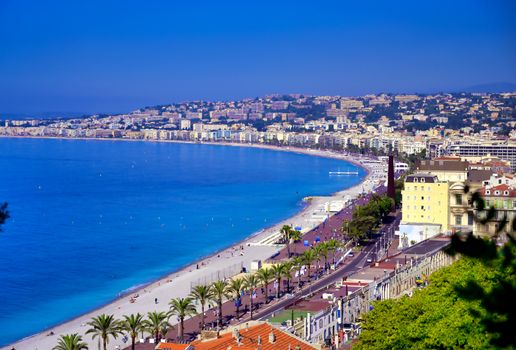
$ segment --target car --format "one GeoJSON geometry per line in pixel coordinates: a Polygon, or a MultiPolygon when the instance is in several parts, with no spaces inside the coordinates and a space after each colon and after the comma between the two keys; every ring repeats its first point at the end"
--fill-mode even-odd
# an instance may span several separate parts
{"type": "Polygon", "coordinates": [[[373,259],[371,258],[367,258],[366,262],[367,260],[367,263],[372,263],[373,261],[373,259]]]}
{"type": "Polygon", "coordinates": [[[348,255],[349,257],[353,257],[354,255],[353,251],[352,253],[351,251],[348,255]]]}

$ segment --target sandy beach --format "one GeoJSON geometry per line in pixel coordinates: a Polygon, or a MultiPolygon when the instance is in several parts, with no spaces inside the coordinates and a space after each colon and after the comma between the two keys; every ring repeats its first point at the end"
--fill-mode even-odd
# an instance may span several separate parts
{"type": "MultiPolygon", "coordinates": [[[[345,202],[357,197],[360,193],[372,190],[378,183],[377,175],[380,170],[362,163],[357,159],[350,158],[342,154],[325,151],[291,148],[282,148],[264,145],[254,145],[223,143],[213,143],[219,145],[246,147],[257,147],[275,150],[301,153],[310,155],[335,158],[350,161],[367,169],[368,173],[361,183],[351,188],[342,190],[330,196],[320,197],[311,197],[304,209],[292,217],[254,234],[245,240],[185,267],[110,303],[100,308],[47,330],[4,347],[1,349],[34,350],[43,350],[52,349],[61,334],[80,333],[91,349],[97,348],[98,342],[92,340],[90,335],[83,335],[87,329],[86,323],[93,317],[103,313],[108,314],[114,314],[116,318],[120,318],[124,315],[139,313],[145,314],[150,311],[169,311],[168,303],[171,298],[183,297],[189,294],[192,285],[200,283],[209,283],[219,278],[231,276],[239,272],[242,266],[249,270],[252,260],[265,260],[280,250],[283,246],[272,244],[282,225],[300,226],[306,232],[320,223],[331,213],[327,213],[325,209],[326,203],[331,202],[337,203],[345,202]]],[[[128,345],[120,338],[110,341],[109,348],[113,349],[119,345],[122,349],[128,345]]],[[[175,318],[171,318],[171,323],[176,323],[175,318]]]]}

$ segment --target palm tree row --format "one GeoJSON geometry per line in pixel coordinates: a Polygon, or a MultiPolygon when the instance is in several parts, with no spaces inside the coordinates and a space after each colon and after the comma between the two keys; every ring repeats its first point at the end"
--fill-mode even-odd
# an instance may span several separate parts
{"type": "MultiPolygon", "coordinates": [[[[217,326],[221,328],[223,319],[222,308],[223,302],[227,299],[234,300],[236,308],[236,317],[240,317],[240,308],[243,294],[249,293],[249,306],[250,318],[252,319],[255,305],[254,301],[259,287],[263,288],[265,296],[265,304],[270,302],[269,287],[271,283],[275,282],[276,298],[281,297],[282,281],[286,281],[286,291],[290,293],[290,286],[293,270],[297,271],[299,285],[301,281],[301,269],[306,266],[309,284],[311,277],[311,270],[317,262],[324,261],[323,271],[327,270],[330,256],[334,264],[337,249],[341,247],[341,242],[334,240],[329,240],[307,250],[302,254],[286,261],[259,269],[256,273],[247,275],[243,278],[235,278],[229,281],[220,280],[208,285],[200,285],[193,288],[189,297],[172,299],[169,304],[171,309],[167,312],[149,312],[145,318],[141,313],[127,315],[121,320],[114,319],[114,315],[103,314],[93,318],[88,324],[89,328],[85,334],[91,334],[93,339],[98,338],[104,350],[106,350],[110,339],[125,333],[130,337],[133,350],[139,333],[150,333],[156,343],[160,341],[172,327],[169,321],[172,316],[177,316],[180,326],[179,339],[184,339],[184,322],[187,317],[195,315],[197,312],[194,301],[200,303],[201,315],[200,330],[205,329],[205,313],[206,305],[209,301],[216,303],[218,310],[217,326]]],[[[80,335],[75,334],[61,336],[53,350],[83,350],[88,348],[80,335]]]]}
{"type": "MultiPolygon", "coordinates": [[[[160,312],[156,311],[148,313],[146,318],[140,313],[123,316],[122,320],[115,319],[114,315],[109,315],[103,314],[93,318],[86,324],[90,327],[85,334],[91,334],[93,340],[98,338],[104,350],[107,350],[110,338],[116,339],[121,335],[126,333],[131,340],[132,349],[135,350],[136,339],[140,333],[143,336],[145,332],[149,333],[154,339],[155,343],[159,343],[160,339],[164,338],[169,330],[173,328],[169,321],[172,316],[176,315],[180,323],[180,338],[183,339],[184,333],[184,319],[188,316],[193,315],[197,312],[191,298],[177,298],[170,301],[170,312],[160,312]]],[[[62,335],[53,350],[83,350],[88,348],[80,335],[75,333],[68,335],[62,335]]]]}

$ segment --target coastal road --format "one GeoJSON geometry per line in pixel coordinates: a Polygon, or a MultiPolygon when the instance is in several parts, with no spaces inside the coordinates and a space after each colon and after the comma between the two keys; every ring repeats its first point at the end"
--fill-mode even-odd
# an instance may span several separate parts
{"type": "MultiPolygon", "coordinates": [[[[375,244],[370,244],[363,249],[350,261],[343,267],[340,268],[330,274],[324,276],[314,281],[310,285],[306,285],[302,290],[298,292],[292,297],[283,296],[279,301],[271,303],[267,308],[255,312],[253,319],[264,320],[271,317],[271,315],[276,313],[294,304],[300,300],[320,290],[332,285],[359,270],[365,266],[367,258],[373,254],[375,244]]],[[[243,322],[250,321],[249,316],[242,321],[243,322]]]]}

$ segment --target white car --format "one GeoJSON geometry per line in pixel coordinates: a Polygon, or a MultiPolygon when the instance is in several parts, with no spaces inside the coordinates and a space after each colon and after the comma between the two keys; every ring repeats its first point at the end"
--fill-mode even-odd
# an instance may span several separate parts
{"type": "Polygon", "coordinates": [[[371,258],[367,258],[366,262],[368,263],[372,263],[373,261],[373,259],[371,258]]]}

